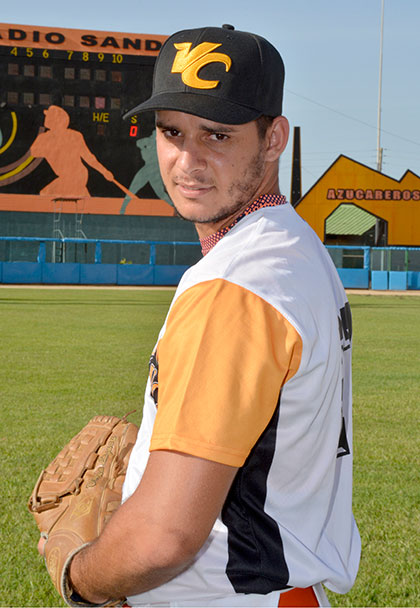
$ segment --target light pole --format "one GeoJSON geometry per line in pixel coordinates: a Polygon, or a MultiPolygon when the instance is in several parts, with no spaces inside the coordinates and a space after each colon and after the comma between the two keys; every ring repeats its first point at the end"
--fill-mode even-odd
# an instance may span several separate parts
{"type": "Polygon", "coordinates": [[[377,127],[377,170],[382,173],[382,164],[383,150],[381,147],[381,107],[382,85],[382,75],[383,53],[383,37],[384,15],[384,0],[381,0],[381,18],[380,41],[379,66],[378,102],[377,127]]]}

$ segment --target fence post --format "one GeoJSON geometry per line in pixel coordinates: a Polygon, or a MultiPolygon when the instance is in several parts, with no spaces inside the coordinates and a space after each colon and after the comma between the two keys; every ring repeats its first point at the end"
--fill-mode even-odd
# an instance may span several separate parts
{"type": "Polygon", "coordinates": [[[44,263],[46,260],[46,244],[44,241],[40,241],[39,246],[38,254],[37,258],[37,262],[40,263],[44,263]]]}
{"type": "Polygon", "coordinates": [[[97,241],[95,247],[95,261],[94,259],[95,264],[100,264],[102,260],[102,255],[101,242],[99,241],[97,241]]]}
{"type": "Polygon", "coordinates": [[[149,264],[154,266],[156,263],[156,247],[155,243],[150,243],[150,251],[149,264]]]}
{"type": "Polygon", "coordinates": [[[364,263],[363,268],[366,269],[370,271],[371,261],[371,248],[369,247],[364,247],[364,263]]]}

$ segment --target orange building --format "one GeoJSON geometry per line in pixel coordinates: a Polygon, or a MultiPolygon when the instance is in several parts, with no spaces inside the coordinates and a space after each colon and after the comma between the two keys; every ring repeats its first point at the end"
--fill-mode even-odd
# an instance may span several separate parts
{"type": "Polygon", "coordinates": [[[325,244],[420,247],[420,177],[408,170],[400,180],[396,180],[345,156],[341,155],[336,160],[296,205],[296,210],[312,227],[325,244]]]}

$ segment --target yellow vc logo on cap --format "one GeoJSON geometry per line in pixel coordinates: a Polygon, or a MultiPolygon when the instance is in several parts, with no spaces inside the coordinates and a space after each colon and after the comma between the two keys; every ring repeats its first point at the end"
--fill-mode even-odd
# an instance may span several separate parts
{"type": "Polygon", "coordinates": [[[172,67],[171,73],[181,73],[182,80],[188,87],[203,89],[210,89],[214,88],[219,84],[219,80],[207,80],[199,78],[198,73],[201,68],[206,65],[212,63],[219,62],[225,65],[226,73],[230,69],[232,62],[230,57],[224,53],[212,52],[222,44],[216,43],[203,42],[190,51],[192,43],[186,42],[184,43],[173,43],[177,51],[172,67]]]}

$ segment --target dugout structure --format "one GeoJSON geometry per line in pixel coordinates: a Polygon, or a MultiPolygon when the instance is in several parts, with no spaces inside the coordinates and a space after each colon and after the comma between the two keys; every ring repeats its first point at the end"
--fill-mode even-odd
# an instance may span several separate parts
{"type": "Polygon", "coordinates": [[[326,245],[340,245],[386,247],[420,247],[420,177],[408,169],[399,181],[394,179],[341,154],[296,205],[296,210],[312,227],[326,245]]]}

